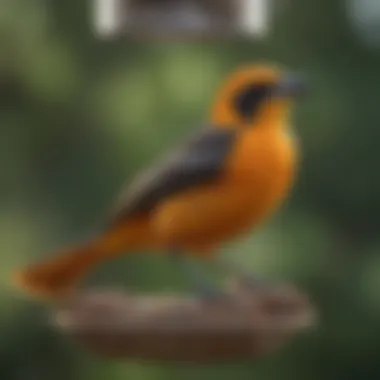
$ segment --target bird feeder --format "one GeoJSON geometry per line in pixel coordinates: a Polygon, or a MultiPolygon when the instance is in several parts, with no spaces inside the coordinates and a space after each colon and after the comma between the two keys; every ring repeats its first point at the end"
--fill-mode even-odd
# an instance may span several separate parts
{"type": "Polygon", "coordinates": [[[114,39],[122,36],[131,37],[146,37],[156,39],[174,38],[184,40],[210,37],[217,38],[234,38],[238,37],[259,38],[266,36],[270,28],[270,23],[272,7],[272,0],[93,0],[93,21],[94,31],[98,37],[103,38],[114,39]]]}
{"type": "Polygon", "coordinates": [[[53,313],[52,324],[63,333],[85,349],[102,357],[123,360],[138,359],[138,360],[197,363],[214,363],[247,359],[257,359],[277,352],[296,335],[314,327],[317,321],[316,311],[307,296],[290,284],[267,284],[253,288],[242,279],[238,279],[226,288],[221,298],[209,300],[193,296],[163,294],[139,295],[113,290],[91,290],[83,291],[64,301],[53,313]]]}

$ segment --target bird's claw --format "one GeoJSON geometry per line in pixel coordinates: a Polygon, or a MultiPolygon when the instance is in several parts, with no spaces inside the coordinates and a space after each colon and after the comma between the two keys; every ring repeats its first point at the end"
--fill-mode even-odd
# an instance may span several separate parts
{"type": "Polygon", "coordinates": [[[222,290],[215,287],[209,286],[211,287],[203,288],[198,288],[198,293],[200,300],[209,303],[218,303],[226,301],[229,297],[227,293],[222,290]]]}

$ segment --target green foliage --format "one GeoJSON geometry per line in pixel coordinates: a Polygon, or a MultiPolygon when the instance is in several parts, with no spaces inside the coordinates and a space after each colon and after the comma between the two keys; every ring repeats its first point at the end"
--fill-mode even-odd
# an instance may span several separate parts
{"type": "MultiPolygon", "coordinates": [[[[325,0],[316,2],[290,1],[276,17],[276,27],[272,36],[263,42],[229,42],[199,45],[138,43],[130,41],[101,42],[90,33],[88,2],[48,0],[7,0],[0,10],[0,156],[2,172],[0,230],[1,267],[0,272],[0,377],[6,379],[94,378],[150,380],[188,378],[206,379],[255,378],[271,380],[319,380],[378,379],[380,375],[378,362],[379,342],[379,282],[380,178],[377,171],[380,158],[379,140],[380,54],[359,44],[348,24],[343,2],[325,0]],[[276,356],[260,362],[207,367],[108,362],[87,355],[50,330],[44,323],[45,311],[19,297],[9,286],[8,275],[12,269],[69,241],[89,236],[100,225],[121,185],[205,119],[211,96],[221,78],[236,66],[259,59],[272,60],[307,73],[312,84],[312,96],[297,108],[295,122],[304,154],[300,178],[289,205],[269,224],[252,236],[225,248],[223,254],[256,272],[293,279],[310,291],[321,313],[321,327],[276,356]]],[[[165,258],[126,258],[99,268],[89,282],[130,286],[137,289],[187,288],[165,258]]]]}

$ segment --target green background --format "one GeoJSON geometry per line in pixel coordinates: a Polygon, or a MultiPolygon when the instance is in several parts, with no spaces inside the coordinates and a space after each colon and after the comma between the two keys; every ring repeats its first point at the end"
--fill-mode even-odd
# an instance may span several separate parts
{"type": "MultiPolygon", "coordinates": [[[[376,46],[368,44],[355,33],[346,11],[346,2],[335,0],[288,0],[276,14],[273,32],[267,39],[199,44],[164,44],[132,42],[125,40],[103,42],[92,35],[89,3],[81,0],[7,0],[0,4],[0,253],[0,378],[5,380],[32,379],[135,379],[139,380],[198,379],[323,380],[380,379],[380,329],[380,122],[380,53],[376,46]],[[302,169],[295,190],[286,206],[269,223],[254,234],[225,248],[222,254],[259,273],[292,280],[310,294],[321,315],[321,323],[316,330],[301,336],[275,355],[259,361],[210,366],[145,364],[132,361],[123,363],[99,359],[79,349],[46,324],[48,308],[22,296],[9,285],[9,274],[14,268],[45,255],[64,244],[89,236],[100,226],[122,184],[136,172],[189,133],[205,118],[215,88],[228,73],[240,65],[258,60],[273,61],[306,73],[311,81],[312,95],[295,110],[295,122],[303,150],[302,169]]],[[[140,258],[124,257],[98,268],[88,279],[89,284],[122,285],[135,290],[178,289],[186,288],[167,258],[140,258]]],[[[376,27],[368,33],[376,37],[376,27]]]]}

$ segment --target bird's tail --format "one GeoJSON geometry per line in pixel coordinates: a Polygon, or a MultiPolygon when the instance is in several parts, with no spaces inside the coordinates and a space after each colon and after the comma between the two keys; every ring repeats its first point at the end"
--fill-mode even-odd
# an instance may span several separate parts
{"type": "Polygon", "coordinates": [[[105,260],[109,259],[118,255],[125,250],[129,251],[139,246],[142,240],[147,238],[145,228],[139,224],[125,230],[115,231],[107,235],[95,240],[81,244],[57,253],[52,258],[24,268],[14,274],[14,279],[17,285],[31,295],[46,298],[59,298],[67,295],[74,289],[77,284],[94,266],[105,260]]]}
{"type": "Polygon", "coordinates": [[[107,252],[100,250],[96,244],[92,243],[86,243],[79,246],[75,246],[64,251],[58,252],[53,258],[26,267],[15,273],[14,277],[16,284],[28,293],[37,296],[55,298],[66,295],[72,290],[80,279],[99,261],[107,256],[107,252]]]}

